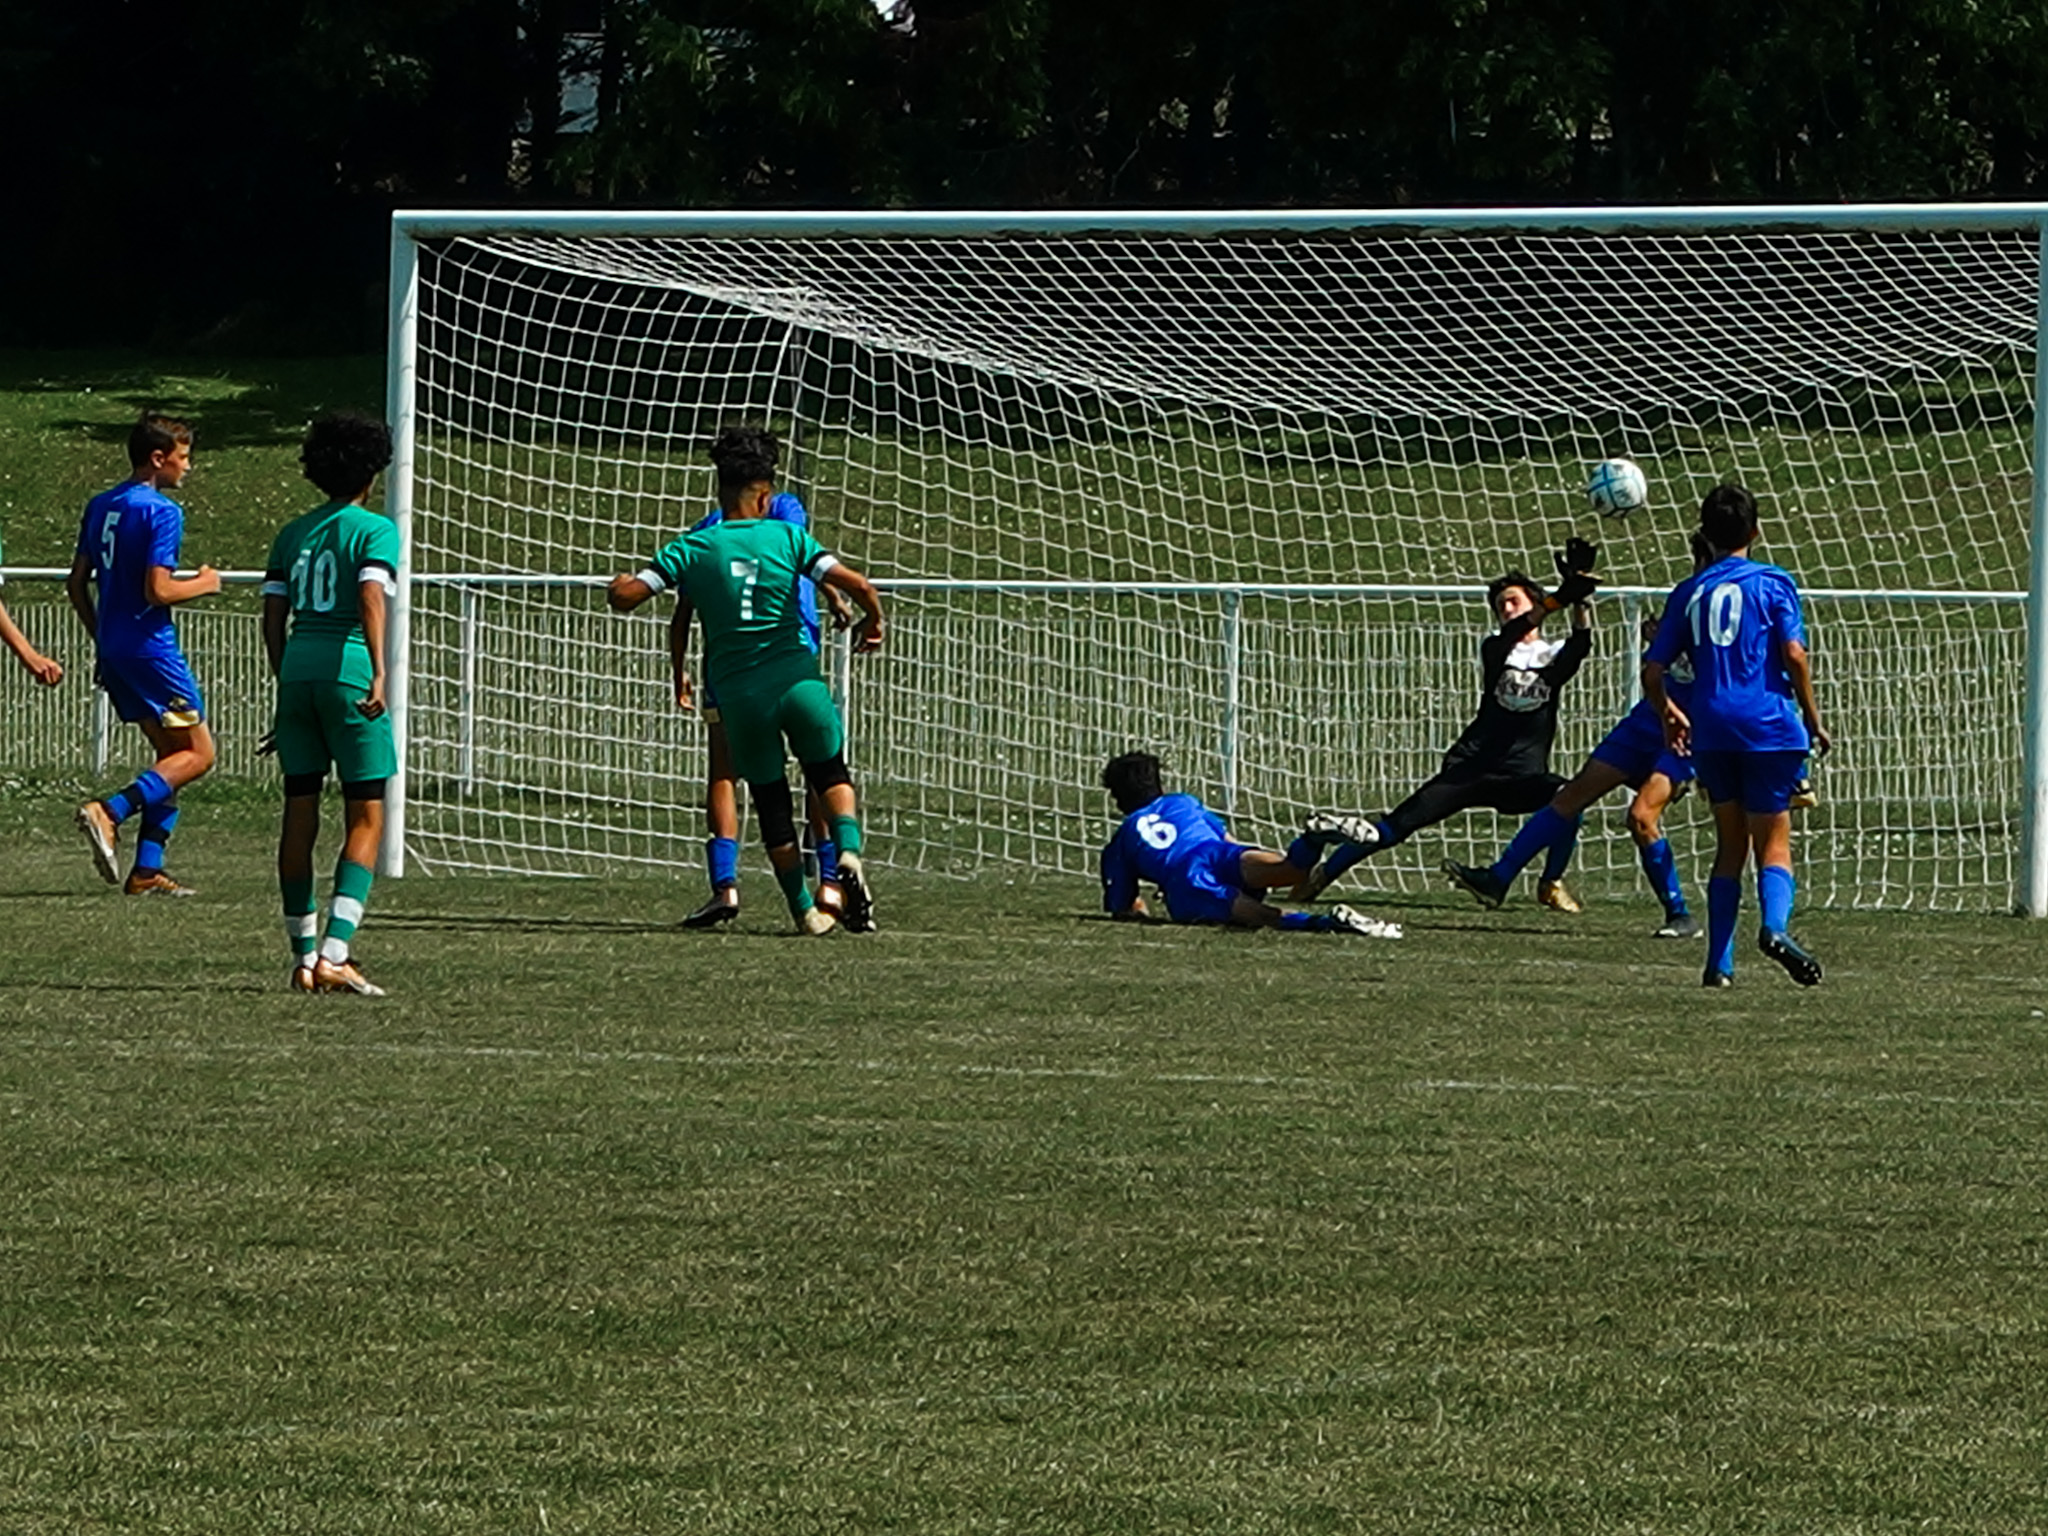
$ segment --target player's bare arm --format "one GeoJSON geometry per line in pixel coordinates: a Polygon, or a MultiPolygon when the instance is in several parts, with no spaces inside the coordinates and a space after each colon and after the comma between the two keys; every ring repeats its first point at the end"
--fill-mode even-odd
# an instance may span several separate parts
{"type": "Polygon", "coordinates": [[[217,570],[209,565],[203,565],[190,577],[180,577],[168,566],[152,566],[144,578],[144,596],[153,605],[166,608],[219,593],[222,589],[222,580],[217,570]]]}
{"type": "Polygon", "coordinates": [[[835,563],[820,579],[825,589],[845,593],[863,611],[863,617],[855,630],[854,648],[857,653],[870,653],[880,648],[883,634],[883,606],[879,592],[862,573],[842,563],[835,563]]]}
{"type": "Polygon", "coordinates": [[[1645,660],[1641,672],[1642,690],[1663,724],[1667,745],[1676,755],[1690,756],[1690,719],[1669,695],[1663,683],[1667,669],[1663,663],[1645,660]]]}
{"type": "Polygon", "coordinates": [[[834,628],[843,631],[852,627],[858,616],[854,605],[844,593],[828,585],[822,589],[834,628]]]}
{"type": "Polygon", "coordinates": [[[38,651],[14,622],[4,606],[0,604],[0,643],[4,643],[36,681],[44,686],[54,686],[63,680],[63,667],[54,659],[38,651]]]}
{"type": "Polygon", "coordinates": [[[88,635],[97,641],[97,620],[91,565],[81,554],[75,558],[65,582],[66,594],[74,612],[88,635]]]}
{"type": "Polygon", "coordinates": [[[1822,723],[1813,686],[1810,658],[1805,646],[1800,641],[1787,641],[1783,647],[1783,660],[1797,702],[1812,741],[1812,754],[1817,757],[1825,756],[1832,748],[1832,738],[1822,723]]]}
{"type": "Polygon", "coordinates": [[[360,619],[373,670],[370,686],[355,707],[365,718],[374,719],[385,713],[387,601],[383,586],[374,580],[361,583],[359,591],[360,619]]]}
{"type": "Polygon", "coordinates": [[[279,676],[288,639],[290,606],[287,597],[271,593],[263,598],[262,631],[267,660],[273,677],[279,676]]]}
{"type": "Polygon", "coordinates": [[[675,698],[679,708],[686,711],[694,709],[694,689],[689,664],[689,645],[694,606],[687,598],[679,595],[669,629],[669,650],[675,698]]]}
{"type": "Polygon", "coordinates": [[[635,573],[621,573],[612,578],[607,588],[607,603],[613,611],[621,613],[632,612],[651,598],[656,590],[635,573]]]}

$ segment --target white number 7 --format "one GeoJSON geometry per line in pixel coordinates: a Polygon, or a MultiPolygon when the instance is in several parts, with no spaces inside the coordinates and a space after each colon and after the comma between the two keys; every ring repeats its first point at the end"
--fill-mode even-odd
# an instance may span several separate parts
{"type": "Polygon", "coordinates": [[[753,598],[759,571],[759,562],[754,560],[732,559],[729,563],[729,573],[742,581],[740,611],[741,620],[750,621],[754,618],[753,598]]]}

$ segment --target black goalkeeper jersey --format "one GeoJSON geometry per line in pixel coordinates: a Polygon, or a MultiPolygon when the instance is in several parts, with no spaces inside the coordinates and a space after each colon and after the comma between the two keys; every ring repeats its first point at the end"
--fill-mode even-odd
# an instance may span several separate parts
{"type": "Polygon", "coordinates": [[[1482,696],[1477,714],[1443,758],[1443,772],[1467,776],[1519,776],[1548,774],[1561,690],[1576,673],[1592,647],[1591,629],[1574,628],[1538,667],[1514,664],[1516,648],[1528,638],[1496,632],[1482,641],[1482,696]]]}

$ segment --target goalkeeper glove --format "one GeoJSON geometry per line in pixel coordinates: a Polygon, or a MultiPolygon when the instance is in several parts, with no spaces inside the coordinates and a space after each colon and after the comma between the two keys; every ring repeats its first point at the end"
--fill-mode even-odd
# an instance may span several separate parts
{"type": "Polygon", "coordinates": [[[1563,549],[1555,553],[1554,562],[1561,577],[1568,579],[1576,575],[1590,575],[1594,568],[1598,554],[1598,546],[1578,536],[1572,536],[1563,549]]]}

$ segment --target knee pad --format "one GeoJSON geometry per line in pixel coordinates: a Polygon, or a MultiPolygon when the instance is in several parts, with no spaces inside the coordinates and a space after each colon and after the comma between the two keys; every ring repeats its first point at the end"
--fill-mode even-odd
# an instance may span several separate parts
{"type": "Polygon", "coordinates": [[[791,787],[785,779],[750,785],[749,789],[762,842],[770,849],[794,845],[796,840],[791,787]]]}
{"type": "Polygon", "coordinates": [[[851,782],[851,776],[846,766],[843,751],[826,760],[802,765],[807,784],[811,791],[821,796],[831,788],[851,782]]]}
{"type": "Polygon", "coordinates": [[[286,775],[283,780],[283,793],[286,799],[320,795],[326,776],[325,772],[286,775]]]}

